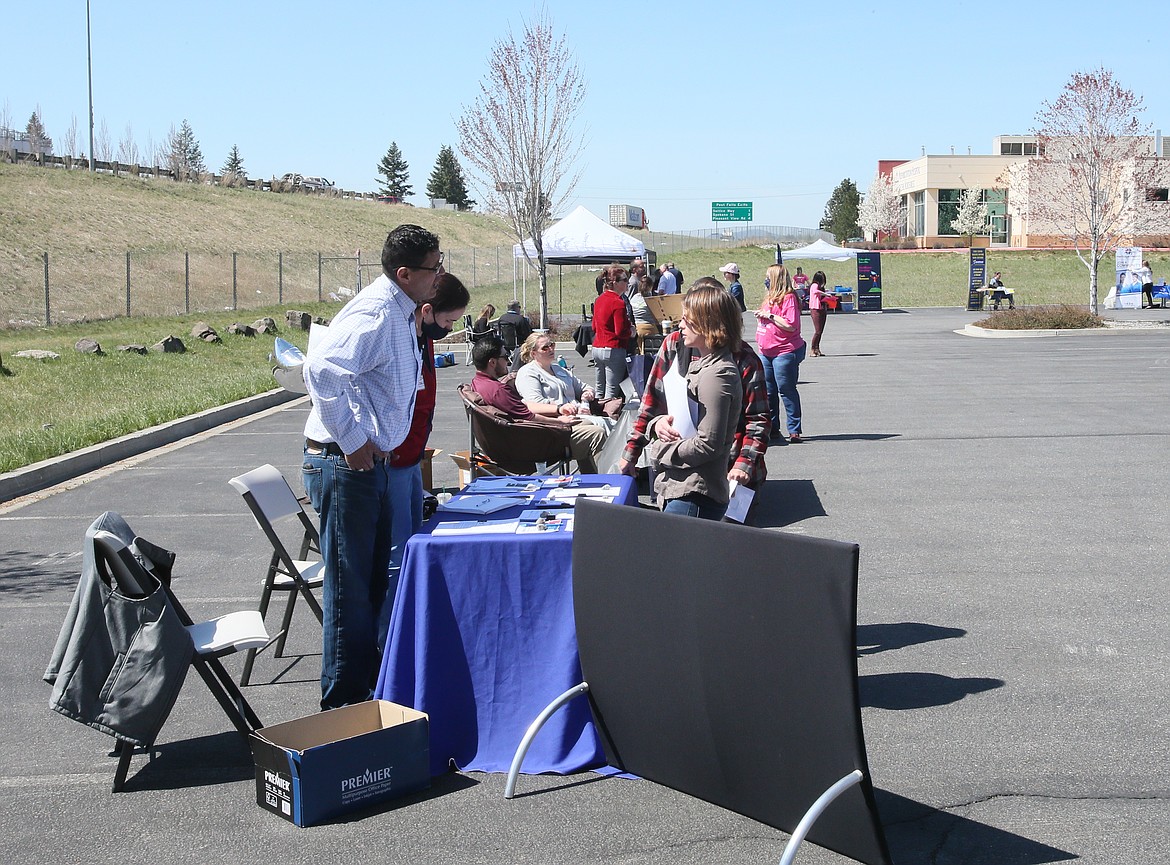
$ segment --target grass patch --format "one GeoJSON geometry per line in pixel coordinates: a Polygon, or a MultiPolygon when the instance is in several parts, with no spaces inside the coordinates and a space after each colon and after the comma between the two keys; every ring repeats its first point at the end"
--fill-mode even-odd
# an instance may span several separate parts
{"type": "MultiPolygon", "coordinates": [[[[0,342],[6,375],[0,376],[0,412],[6,421],[0,432],[0,472],[8,471],[275,388],[267,358],[274,345],[270,336],[245,337],[227,334],[227,326],[237,320],[248,323],[261,315],[270,315],[283,325],[283,307],[240,314],[223,313],[161,318],[130,318],[6,332],[0,342]],[[183,340],[188,350],[180,355],[149,352],[146,356],[114,351],[118,344],[140,343],[149,346],[172,334],[183,340]],[[190,336],[191,326],[202,319],[220,332],[222,343],[206,343],[190,336]],[[12,357],[21,349],[45,349],[61,354],[60,360],[38,361],[12,357]],[[77,353],[73,346],[82,337],[97,339],[106,354],[101,356],[77,353]]],[[[340,307],[335,303],[301,307],[310,314],[330,317],[340,307]]],[[[307,333],[282,329],[282,337],[306,349],[307,333]]]]}
{"type": "Polygon", "coordinates": [[[987,329],[1021,330],[1034,329],[1082,329],[1106,327],[1105,321],[1099,316],[1091,314],[1086,307],[1067,304],[1055,304],[999,311],[974,324],[987,329]]]}

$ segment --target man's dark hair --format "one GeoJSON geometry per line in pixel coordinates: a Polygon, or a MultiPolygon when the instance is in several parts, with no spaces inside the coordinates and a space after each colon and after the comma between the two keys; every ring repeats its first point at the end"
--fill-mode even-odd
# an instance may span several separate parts
{"type": "Polygon", "coordinates": [[[496,358],[506,355],[505,343],[498,336],[490,336],[478,340],[474,345],[472,351],[472,361],[475,368],[481,372],[485,370],[490,362],[496,358]]]}
{"type": "Polygon", "coordinates": [[[392,279],[399,267],[417,267],[422,265],[431,252],[439,249],[440,243],[439,238],[431,232],[419,226],[411,224],[403,224],[390,231],[383,247],[381,259],[384,273],[392,279]]]}
{"type": "Polygon", "coordinates": [[[434,297],[428,302],[435,313],[443,313],[466,308],[470,302],[470,294],[459,278],[449,273],[441,273],[434,283],[434,297]]]}

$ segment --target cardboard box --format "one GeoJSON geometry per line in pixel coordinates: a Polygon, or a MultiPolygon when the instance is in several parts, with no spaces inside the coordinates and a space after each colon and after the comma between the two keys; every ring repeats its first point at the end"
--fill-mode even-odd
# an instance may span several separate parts
{"type": "Polygon", "coordinates": [[[423,491],[434,491],[433,482],[432,467],[434,457],[442,453],[441,449],[425,448],[420,464],[423,491]]]}
{"type": "MultiPolygon", "coordinates": [[[[471,483],[470,456],[468,451],[452,452],[450,456],[457,468],[458,474],[457,486],[461,489],[471,483]]],[[[484,465],[480,464],[477,469],[478,476],[501,476],[507,473],[492,465],[484,465]]]]}
{"type": "Polygon", "coordinates": [[[257,804],[299,826],[304,827],[429,786],[429,719],[425,713],[386,701],[376,700],[320,713],[258,730],[250,738],[256,769],[257,804]]]}

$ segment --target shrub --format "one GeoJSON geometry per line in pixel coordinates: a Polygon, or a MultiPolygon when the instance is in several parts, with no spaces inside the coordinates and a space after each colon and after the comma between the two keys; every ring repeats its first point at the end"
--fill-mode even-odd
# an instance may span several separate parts
{"type": "Polygon", "coordinates": [[[1106,326],[1102,318],[1092,314],[1085,307],[1068,304],[1023,307],[1012,310],[1002,310],[974,324],[987,329],[1023,330],[1030,329],[1076,329],[1097,328],[1106,326]]]}

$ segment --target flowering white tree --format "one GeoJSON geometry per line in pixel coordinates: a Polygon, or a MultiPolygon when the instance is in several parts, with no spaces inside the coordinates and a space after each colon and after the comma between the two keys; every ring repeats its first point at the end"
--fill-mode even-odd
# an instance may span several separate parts
{"type": "Polygon", "coordinates": [[[858,224],[868,232],[872,232],[876,241],[880,232],[884,232],[890,235],[900,234],[905,229],[907,210],[902,196],[894,192],[891,175],[877,173],[864,197],[859,211],[858,224]]]}
{"type": "Polygon", "coordinates": [[[547,268],[541,236],[555,210],[562,206],[576,185],[580,171],[575,167],[584,143],[575,126],[586,92],[585,80],[562,34],[557,34],[545,12],[535,22],[527,24],[519,41],[512,33],[494,45],[478,97],[457,122],[460,149],[470,165],[471,176],[489,210],[501,213],[510,221],[515,236],[522,245],[531,236],[536,257],[524,245],[525,258],[538,269],[540,289],[540,324],[547,328],[547,268]]]}
{"type": "Polygon", "coordinates": [[[1161,181],[1167,168],[1154,155],[1151,128],[1141,121],[1142,99],[1116,82],[1110,70],[1101,68],[1091,72],[1073,74],[1055,102],[1044,102],[1035,120],[1040,155],[1025,165],[1036,211],[1043,211],[1032,221],[1050,227],[1053,233],[1071,243],[1089,272],[1089,310],[1095,315],[1098,310],[1098,265],[1102,258],[1135,235],[1163,230],[1168,220],[1167,204],[1150,201],[1150,190],[1168,185],[1161,181]]]}
{"type": "Polygon", "coordinates": [[[963,189],[960,194],[957,213],[955,217],[951,222],[952,227],[958,234],[967,236],[969,246],[973,235],[981,234],[986,230],[988,211],[986,203],[981,200],[981,191],[977,189],[963,189]]]}

